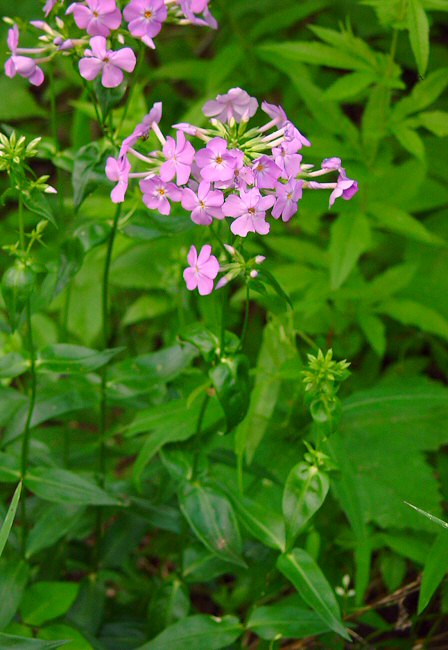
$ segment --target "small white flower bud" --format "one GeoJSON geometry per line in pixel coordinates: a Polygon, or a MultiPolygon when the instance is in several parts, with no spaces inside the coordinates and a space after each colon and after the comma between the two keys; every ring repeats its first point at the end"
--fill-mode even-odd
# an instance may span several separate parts
{"type": "Polygon", "coordinates": [[[256,264],[260,264],[263,263],[266,258],[265,256],[261,255],[257,255],[255,258],[255,260],[256,264]]]}
{"type": "Polygon", "coordinates": [[[258,271],[254,269],[250,271],[250,277],[254,279],[258,276],[258,271]]]}

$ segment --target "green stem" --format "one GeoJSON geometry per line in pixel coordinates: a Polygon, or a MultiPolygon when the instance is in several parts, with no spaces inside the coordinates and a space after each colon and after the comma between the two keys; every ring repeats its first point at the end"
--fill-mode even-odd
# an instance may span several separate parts
{"type": "Polygon", "coordinates": [[[249,284],[247,281],[246,286],[246,293],[245,308],[243,325],[240,338],[240,348],[243,347],[245,338],[246,337],[249,321],[250,294],[249,284]]]}
{"type": "MultiPolygon", "coordinates": [[[[102,285],[102,340],[103,350],[108,347],[110,333],[109,320],[109,279],[113,248],[116,236],[122,204],[118,203],[116,209],[111,231],[109,236],[104,267],[102,285]]],[[[101,485],[104,485],[105,477],[105,440],[106,418],[107,405],[106,398],[107,370],[103,368],[102,373],[100,407],[100,442],[99,465],[99,472],[101,485]]]]}
{"type": "MultiPolygon", "coordinates": [[[[59,152],[58,127],[57,114],[56,97],[53,66],[50,66],[49,79],[50,77],[50,116],[52,137],[54,142],[56,153],[55,157],[57,157],[59,152]]],[[[62,218],[63,206],[62,186],[61,179],[61,171],[58,165],[56,165],[56,185],[60,218],[62,218]]]]}
{"type": "Polygon", "coordinates": [[[223,287],[221,290],[222,299],[221,320],[220,348],[220,357],[222,357],[224,353],[225,349],[225,336],[226,320],[228,297],[228,291],[227,287],[223,287]]]}
{"type": "MultiPolygon", "coordinates": [[[[26,309],[27,342],[30,359],[30,368],[31,390],[29,400],[28,410],[23,433],[20,464],[21,476],[22,481],[25,480],[28,467],[29,451],[31,436],[31,424],[36,398],[37,379],[36,375],[35,354],[31,317],[31,305],[30,298],[28,297],[26,309]]],[[[25,554],[27,534],[27,525],[26,500],[24,495],[21,501],[22,527],[22,554],[25,554]]],[[[25,250],[25,236],[23,214],[23,201],[21,193],[19,199],[18,214],[19,224],[20,242],[22,250],[25,250]]]]}

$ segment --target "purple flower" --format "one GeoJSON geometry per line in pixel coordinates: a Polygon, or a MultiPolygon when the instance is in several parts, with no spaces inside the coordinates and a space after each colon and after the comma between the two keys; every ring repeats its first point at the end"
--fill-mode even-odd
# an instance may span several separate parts
{"type": "Polygon", "coordinates": [[[117,87],[123,80],[123,70],[130,72],[134,70],[136,63],[136,58],[134,53],[131,48],[127,47],[114,51],[106,49],[106,39],[102,36],[95,36],[90,39],[90,49],[84,51],[85,57],[80,60],[79,65],[80,74],[85,79],[90,81],[94,79],[102,72],[102,86],[109,88],[117,87]]]}
{"type": "Polygon", "coordinates": [[[131,167],[131,166],[128,160],[125,156],[121,156],[116,159],[113,157],[108,157],[106,165],[106,175],[109,180],[117,183],[111,193],[111,200],[115,203],[119,203],[123,202],[128,185],[128,179],[131,167]]]}
{"type": "Polygon", "coordinates": [[[178,0],[185,18],[192,24],[203,26],[208,26],[214,29],[217,29],[217,21],[211,14],[208,8],[209,0],[178,0]],[[202,18],[200,18],[196,15],[202,12],[202,18]]]}
{"type": "Polygon", "coordinates": [[[257,100],[249,96],[247,92],[237,87],[229,90],[226,94],[217,96],[215,100],[208,101],[203,107],[203,113],[208,117],[212,117],[224,122],[229,122],[232,117],[239,123],[243,120],[247,121],[251,117],[255,114],[258,106],[257,100]]]}
{"type": "Polygon", "coordinates": [[[143,195],[143,201],[148,208],[156,210],[161,214],[166,215],[170,214],[171,206],[168,200],[179,201],[182,196],[182,191],[173,183],[167,183],[155,175],[154,177],[141,180],[139,184],[143,195]]]}
{"type": "Polygon", "coordinates": [[[17,74],[29,80],[30,83],[36,86],[40,86],[44,80],[44,74],[42,70],[37,64],[35,60],[27,56],[17,55],[19,40],[19,31],[18,27],[15,23],[12,28],[8,30],[7,43],[8,47],[11,52],[12,56],[8,58],[4,65],[5,73],[9,78],[13,78],[17,74]]]}
{"type": "Polygon", "coordinates": [[[303,181],[300,180],[290,179],[286,184],[278,183],[276,189],[276,201],[272,211],[272,216],[277,219],[281,216],[282,220],[285,222],[289,221],[297,211],[298,207],[298,202],[302,196],[302,191],[303,181]]]}
{"type": "Polygon", "coordinates": [[[191,143],[187,141],[183,132],[178,130],[176,140],[168,136],[162,150],[166,160],[161,166],[160,171],[160,176],[163,181],[171,181],[176,175],[176,184],[181,185],[186,184],[190,176],[191,168],[195,153],[195,150],[191,143]]]}
{"type": "Polygon", "coordinates": [[[67,9],[66,14],[73,14],[76,25],[81,29],[85,29],[89,35],[108,37],[111,31],[117,29],[121,23],[121,11],[117,8],[115,0],[85,0],[85,4],[76,2],[71,4],[67,9]]]}
{"type": "Polygon", "coordinates": [[[189,266],[184,270],[183,277],[189,290],[198,289],[200,295],[209,295],[213,290],[214,281],[219,271],[219,263],[216,257],[212,255],[212,247],[208,244],[203,246],[198,256],[195,246],[191,246],[187,257],[189,266]]]}
{"type": "Polygon", "coordinates": [[[271,118],[270,122],[262,128],[263,131],[274,126],[278,128],[282,128],[288,121],[287,115],[282,107],[263,101],[261,107],[264,112],[271,118]]]}
{"type": "Polygon", "coordinates": [[[167,9],[163,0],[132,0],[125,8],[123,12],[124,17],[127,22],[130,33],[135,37],[140,39],[148,46],[154,49],[155,47],[152,39],[160,32],[163,23],[167,17],[167,9]]]}
{"type": "Polygon", "coordinates": [[[295,125],[288,121],[285,126],[285,140],[290,143],[291,147],[296,146],[296,151],[302,148],[302,146],[311,146],[310,142],[295,126],[295,125]]]}
{"type": "Polygon", "coordinates": [[[255,182],[256,186],[260,188],[275,188],[277,179],[281,176],[282,170],[277,164],[266,155],[263,155],[254,161],[252,169],[254,174],[255,182]]]}
{"type": "Polygon", "coordinates": [[[55,5],[57,4],[58,0],[46,0],[45,4],[43,8],[43,10],[46,18],[50,14],[55,5]]]}
{"type": "Polygon", "coordinates": [[[120,151],[120,156],[126,154],[128,150],[136,144],[140,138],[147,138],[153,125],[159,123],[162,116],[162,102],[155,102],[148,114],[143,119],[134,129],[133,133],[124,139],[120,151]]]}
{"type": "Polygon", "coordinates": [[[204,148],[196,152],[196,162],[201,171],[201,176],[204,180],[211,181],[227,181],[233,178],[235,169],[237,162],[234,155],[227,150],[227,142],[223,138],[215,137],[210,140],[204,148]]]}
{"type": "Polygon", "coordinates": [[[273,148],[272,151],[275,162],[281,169],[285,177],[288,178],[295,176],[301,171],[301,166],[302,156],[296,153],[295,145],[285,141],[278,147],[273,148]]]}
{"type": "Polygon", "coordinates": [[[266,234],[270,231],[270,226],[265,220],[265,211],[273,205],[275,201],[275,197],[273,195],[262,197],[258,189],[254,188],[246,192],[241,190],[239,196],[235,194],[230,195],[225,202],[223,208],[223,212],[225,216],[229,216],[235,219],[231,226],[231,230],[233,234],[245,237],[250,232],[256,232],[260,234],[266,234]]]}
{"type": "Polygon", "coordinates": [[[336,186],[330,196],[329,203],[330,207],[332,206],[337,198],[341,197],[346,200],[350,200],[358,191],[358,185],[357,181],[347,178],[346,174],[345,169],[341,167],[339,171],[339,175],[336,186]]]}
{"type": "Polygon", "coordinates": [[[223,219],[224,217],[221,208],[224,202],[224,197],[222,192],[217,190],[211,190],[211,184],[206,181],[201,181],[196,194],[189,188],[184,188],[182,196],[182,206],[187,210],[191,211],[191,218],[193,222],[199,225],[210,225],[214,219],[223,219]]]}
{"type": "Polygon", "coordinates": [[[341,167],[341,163],[342,165],[341,159],[337,157],[330,157],[332,158],[327,158],[322,161],[322,166],[321,164],[322,169],[333,170],[339,170],[341,167]]]}

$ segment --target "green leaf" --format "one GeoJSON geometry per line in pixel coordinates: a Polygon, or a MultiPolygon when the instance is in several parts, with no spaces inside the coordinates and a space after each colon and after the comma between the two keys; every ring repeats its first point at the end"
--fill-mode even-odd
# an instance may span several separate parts
{"type": "Polygon", "coordinates": [[[67,533],[78,525],[84,510],[77,505],[72,505],[65,503],[57,504],[46,504],[45,508],[39,512],[39,517],[30,532],[27,539],[26,554],[27,558],[44,549],[54,545],[58,541],[64,537],[67,533]]]}
{"type": "Polygon", "coordinates": [[[403,148],[416,157],[419,161],[425,161],[425,149],[423,141],[414,129],[404,123],[403,123],[393,128],[393,133],[403,148]]]}
{"type": "Polygon", "coordinates": [[[393,111],[392,116],[393,121],[398,124],[407,115],[421,111],[436,101],[448,85],[448,67],[444,67],[432,72],[424,79],[416,84],[411,91],[410,95],[397,102],[393,111]]]}
{"type": "Polygon", "coordinates": [[[24,309],[35,287],[36,280],[34,272],[20,261],[17,260],[10,268],[5,271],[2,278],[2,294],[8,313],[9,320],[13,331],[18,327],[24,309]]]}
{"type": "Polygon", "coordinates": [[[311,607],[330,628],[345,639],[350,640],[350,637],[342,622],[339,607],[332,589],[315,561],[302,549],[295,548],[289,553],[280,556],[277,561],[277,568],[294,586],[303,600],[311,607]]]}
{"type": "Polygon", "coordinates": [[[427,17],[420,0],[409,0],[408,9],[408,26],[410,42],[417,64],[418,71],[421,76],[425,74],[428,62],[429,54],[429,26],[427,17]]]}
{"type": "Polygon", "coordinates": [[[56,503],[65,503],[81,505],[103,505],[108,506],[119,505],[119,501],[112,497],[99,487],[90,479],[70,471],[63,469],[43,467],[37,467],[28,472],[25,481],[25,485],[40,498],[56,503]]]}
{"type": "Polygon", "coordinates": [[[105,171],[107,152],[103,151],[97,142],[92,142],[80,149],[77,153],[74,162],[72,181],[74,195],[73,199],[75,209],[78,209],[87,196],[100,186],[107,183],[105,171]]]}
{"type": "Polygon", "coordinates": [[[241,523],[247,530],[247,532],[267,546],[276,550],[285,551],[285,527],[282,519],[276,512],[254,500],[240,495],[232,494],[230,496],[235,509],[241,523]]]}
{"type": "Polygon", "coordinates": [[[329,480],[327,474],[315,467],[304,462],[300,462],[292,468],[286,480],[283,496],[283,513],[286,529],[286,541],[288,549],[292,546],[297,536],[304,528],[311,518],[323,504],[327,495],[329,487],[329,480]]]}
{"type": "Polygon", "coordinates": [[[26,563],[22,560],[7,560],[3,558],[0,562],[0,601],[2,604],[0,608],[0,630],[3,630],[10,622],[13,618],[21,602],[28,579],[29,569],[26,563]]]}
{"type": "Polygon", "coordinates": [[[115,348],[102,351],[98,351],[79,346],[67,344],[56,344],[45,347],[38,355],[36,361],[36,366],[40,372],[51,372],[65,374],[79,372],[91,372],[107,364],[113,357],[122,352],[124,348],[115,348]]]}
{"type": "Polygon", "coordinates": [[[242,421],[246,414],[249,406],[250,389],[249,388],[249,365],[247,357],[241,354],[234,357],[228,356],[223,357],[220,362],[209,371],[209,375],[215,389],[217,397],[222,407],[226,419],[227,431],[231,430],[242,421]]]}
{"type": "Polygon", "coordinates": [[[278,56],[283,58],[291,63],[297,63],[301,62],[312,65],[318,65],[341,69],[356,70],[369,70],[368,64],[354,56],[337,48],[328,46],[320,43],[303,41],[298,41],[294,42],[284,42],[277,44],[263,44],[255,49],[263,55],[278,56]]]}
{"type": "Polygon", "coordinates": [[[385,314],[405,325],[415,326],[424,331],[447,340],[448,340],[448,320],[435,310],[422,304],[409,300],[395,298],[380,305],[378,309],[381,313],[385,314]]]}
{"type": "Polygon", "coordinates": [[[225,496],[212,488],[196,483],[185,483],[181,488],[179,495],[179,504],[182,512],[195,534],[205,546],[219,558],[242,567],[247,566],[242,557],[242,546],[240,533],[236,517],[231,504],[225,496]]]}
{"type": "Polygon", "coordinates": [[[391,204],[379,201],[371,201],[368,206],[368,211],[374,218],[377,226],[381,229],[401,235],[409,239],[438,246],[442,245],[446,245],[446,242],[426,228],[424,224],[400,208],[391,204]]]}
{"type": "Polygon", "coordinates": [[[252,461],[254,454],[268,427],[280,394],[282,382],[280,372],[283,365],[289,361],[294,361],[299,368],[300,362],[294,340],[294,332],[290,321],[277,318],[272,318],[271,322],[264,328],[262,342],[258,357],[254,387],[252,391],[248,413],[237,429],[235,444],[235,450],[241,461],[245,453],[248,463],[252,461]]]}
{"type": "MultiPolygon", "coordinates": [[[[417,378],[388,383],[368,390],[356,393],[344,401],[339,429],[332,438],[331,445],[335,453],[334,459],[340,468],[346,484],[346,498],[359,500],[360,510],[353,502],[352,509],[366,522],[372,521],[383,528],[432,530],[431,524],[422,517],[417,517],[402,501],[413,503],[437,516],[441,516],[439,487],[432,468],[425,461],[424,451],[436,450],[448,441],[445,423],[448,416],[448,390],[440,384],[417,378]]],[[[361,521],[357,526],[362,535],[361,521]]]]}
{"type": "Polygon", "coordinates": [[[187,617],[190,609],[190,601],[188,591],[183,583],[176,578],[160,585],[153,593],[149,603],[147,616],[150,623],[151,634],[157,634],[177,621],[187,617]]]}
{"type": "Polygon", "coordinates": [[[374,314],[368,313],[362,313],[358,315],[358,322],[366,338],[373,350],[377,353],[379,357],[383,357],[386,349],[386,344],[387,344],[385,332],[385,326],[382,320],[374,314]]]}
{"type": "Polygon", "coordinates": [[[375,82],[375,75],[369,72],[356,72],[342,76],[344,77],[339,78],[328,88],[326,90],[324,94],[330,101],[337,101],[341,102],[355,98],[359,94],[375,82]]]}
{"type": "Polygon", "coordinates": [[[441,519],[433,515],[432,514],[421,509],[412,504],[405,501],[406,505],[407,505],[412,508],[420,514],[439,526],[443,528],[448,529],[448,523],[441,519]]]}
{"type": "Polygon", "coordinates": [[[259,637],[268,640],[272,640],[281,638],[300,639],[315,636],[330,631],[331,628],[314,612],[304,607],[301,601],[295,596],[290,597],[272,605],[256,607],[251,614],[246,626],[249,629],[259,637]]]}
{"type": "Polygon", "coordinates": [[[185,618],[166,629],[159,635],[136,650],[184,650],[188,649],[195,650],[218,650],[222,648],[228,648],[242,633],[244,628],[235,616],[225,616],[221,618],[200,614],[185,618]]]}
{"type": "Polygon", "coordinates": [[[60,641],[46,641],[6,634],[0,634],[0,642],[2,650],[54,650],[66,645],[67,641],[64,640],[60,641]]]}
{"type": "MultiPolygon", "coordinates": [[[[131,422],[127,431],[127,436],[132,436],[138,433],[150,431],[144,443],[135,462],[133,470],[133,480],[139,487],[143,471],[150,461],[164,445],[174,442],[186,441],[196,433],[201,409],[201,405],[197,400],[189,407],[186,400],[175,400],[139,412],[136,418],[131,422]]],[[[207,407],[203,420],[203,430],[216,426],[222,417],[222,411],[217,401],[213,400],[207,407]]]]}
{"type": "Polygon", "coordinates": [[[33,584],[26,592],[20,606],[20,612],[23,620],[27,625],[39,626],[48,621],[59,617],[63,615],[69,610],[75,599],[79,590],[79,584],[72,582],[46,582],[42,581],[33,584]]]}
{"type": "Polygon", "coordinates": [[[1,557],[10,533],[14,520],[20,498],[22,487],[22,482],[20,482],[17,487],[14,493],[5,518],[1,526],[0,531],[0,557],[1,557]]]}
{"type": "Polygon", "coordinates": [[[93,650],[93,647],[79,631],[74,628],[62,623],[55,623],[39,630],[38,635],[38,639],[48,640],[65,639],[66,641],[68,650],[93,650]]]}
{"type": "Polygon", "coordinates": [[[361,255],[370,247],[370,230],[367,218],[361,213],[353,214],[349,212],[344,212],[335,222],[332,226],[329,250],[330,258],[330,270],[331,288],[334,290],[338,289],[345,281],[352,271],[361,255]]]}
{"type": "Polygon", "coordinates": [[[22,354],[15,352],[11,352],[0,358],[0,379],[11,378],[18,376],[22,374],[28,370],[29,364],[27,360],[22,354]]]}
{"type": "Polygon", "coordinates": [[[440,111],[430,111],[426,112],[423,112],[418,115],[418,120],[422,126],[423,126],[432,133],[439,137],[444,137],[448,135],[448,112],[440,111]]]}
{"type": "MultiPolygon", "coordinates": [[[[441,583],[448,571],[448,532],[443,529],[439,534],[430,550],[424,567],[418,605],[418,614],[421,614],[428,604],[436,590],[441,583]]],[[[448,528],[448,523],[445,527],[448,528]]]]}
{"type": "Polygon", "coordinates": [[[23,198],[24,204],[28,210],[47,220],[57,228],[57,223],[52,206],[43,193],[39,191],[35,191],[29,194],[23,194],[23,198]]]}

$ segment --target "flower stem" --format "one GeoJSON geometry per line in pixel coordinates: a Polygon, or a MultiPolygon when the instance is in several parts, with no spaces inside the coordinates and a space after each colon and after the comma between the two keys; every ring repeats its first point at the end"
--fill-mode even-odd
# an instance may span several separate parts
{"type": "MultiPolygon", "coordinates": [[[[117,204],[111,231],[109,236],[104,267],[102,285],[102,341],[103,349],[108,347],[110,333],[109,320],[109,280],[112,255],[122,204],[117,204]]],[[[106,397],[107,372],[105,366],[102,371],[100,406],[100,439],[99,470],[100,482],[103,487],[105,480],[105,444],[106,412],[107,408],[106,397]]]]}
{"type": "MultiPolygon", "coordinates": [[[[28,410],[23,433],[22,441],[20,465],[21,475],[21,481],[25,480],[28,467],[29,450],[31,437],[31,422],[35,406],[37,382],[35,360],[35,350],[33,336],[31,317],[31,303],[28,296],[26,308],[27,345],[30,358],[30,386],[31,390],[29,399],[28,410]]],[[[23,557],[25,554],[27,536],[27,526],[26,501],[25,494],[21,501],[21,514],[22,526],[21,531],[22,535],[21,542],[23,557]]],[[[23,214],[23,199],[21,194],[19,194],[18,217],[19,223],[20,243],[22,250],[25,250],[25,236],[23,214]]]]}
{"type": "MultiPolygon", "coordinates": [[[[51,131],[54,142],[55,150],[55,158],[57,158],[59,153],[58,127],[57,114],[56,97],[54,75],[54,71],[53,66],[50,66],[49,78],[50,80],[50,109],[51,131]]],[[[55,164],[56,170],[56,185],[60,218],[62,218],[63,208],[63,201],[61,177],[61,171],[59,166],[55,164]]]]}
{"type": "Polygon", "coordinates": [[[245,308],[243,325],[240,338],[240,348],[243,347],[245,338],[247,333],[249,318],[250,296],[250,291],[249,284],[247,281],[246,286],[246,293],[245,308]]]}

